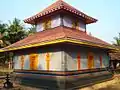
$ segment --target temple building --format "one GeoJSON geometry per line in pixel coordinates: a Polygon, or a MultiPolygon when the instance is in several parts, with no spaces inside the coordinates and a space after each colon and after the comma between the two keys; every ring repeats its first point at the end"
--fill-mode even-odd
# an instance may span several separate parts
{"type": "Polygon", "coordinates": [[[115,52],[109,53],[110,59],[110,65],[112,69],[113,67],[114,71],[116,69],[117,71],[117,68],[119,72],[120,66],[120,46],[115,46],[116,48],[117,50],[118,48],[117,52],[115,52]]]}
{"type": "Polygon", "coordinates": [[[14,72],[16,73],[16,77],[20,80],[21,84],[27,85],[29,86],[40,87],[45,88],[51,90],[70,90],[76,88],[106,80],[111,79],[112,75],[112,74],[109,70],[109,64],[110,58],[108,53],[113,50],[114,50],[113,46],[108,43],[93,36],[86,34],[87,30],[86,25],[91,24],[97,22],[97,19],[94,18],[87,15],[61,0],[59,0],[54,3],[42,11],[35,15],[24,20],[24,22],[29,24],[36,25],[36,29],[37,31],[35,34],[31,35],[24,39],[13,44],[2,49],[0,49],[0,52],[13,52],[14,54],[14,59],[13,57],[14,65],[14,72]]]}

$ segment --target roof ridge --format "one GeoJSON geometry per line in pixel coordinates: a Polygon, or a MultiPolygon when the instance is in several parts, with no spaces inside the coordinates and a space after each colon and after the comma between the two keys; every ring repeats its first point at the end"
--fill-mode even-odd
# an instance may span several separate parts
{"type": "Polygon", "coordinates": [[[96,19],[91,17],[86,14],[85,14],[79,10],[77,9],[73,6],[67,3],[62,0],[59,0],[55,2],[46,8],[44,9],[40,12],[34,15],[33,16],[28,18],[24,20],[24,22],[28,23],[32,22],[30,23],[32,24],[36,23],[34,21],[34,19],[36,19],[43,16],[51,13],[61,9],[66,10],[70,12],[80,16],[81,17],[88,19],[86,20],[91,20],[85,23],[89,23],[87,24],[95,22],[98,20],[96,19]]]}
{"type": "MultiPolygon", "coordinates": [[[[46,8],[41,11],[41,12],[47,10],[48,8],[52,8],[50,7],[55,5],[54,4],[62,4],[63,1],[61,0],[59,0],[55,2],[46,8]]],[[[58,6],[60,5],[56,5],[58,6]]]]}

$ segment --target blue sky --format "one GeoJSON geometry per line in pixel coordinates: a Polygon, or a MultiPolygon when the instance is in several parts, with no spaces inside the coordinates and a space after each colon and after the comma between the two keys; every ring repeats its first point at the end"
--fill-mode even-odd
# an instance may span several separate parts
{"type": "MultiPolygon", "coordinates": [[[[92,33],[92,35],[97,37],[101,39],[110,43],[115,40],[112,38],[116,36],[117,36],[120,31],[120,0],[63,0],[66,2],[87,14],[98,19],[98,22],[94,24],[91,24],[87,26],[87,31],[92,33]]],[[[13,20],[15,17],[22,20],[39,12],[43,9],[51,4],[58,0],[0,0],[0,20],[3,22],[8,22],[8,20],[13,20]]]]}

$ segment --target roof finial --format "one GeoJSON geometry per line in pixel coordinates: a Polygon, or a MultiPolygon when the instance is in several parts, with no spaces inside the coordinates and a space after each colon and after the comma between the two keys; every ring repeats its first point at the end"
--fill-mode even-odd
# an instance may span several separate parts
{"type": "Polygon", "coordinates": [[[57,0],[60,1],[64,1],[62,0],[57,0]]]}

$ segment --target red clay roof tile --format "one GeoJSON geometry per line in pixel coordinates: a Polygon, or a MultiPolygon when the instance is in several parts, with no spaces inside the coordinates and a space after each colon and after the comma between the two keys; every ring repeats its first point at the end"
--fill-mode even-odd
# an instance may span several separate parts
{"type": "Polygon", "coordinates": [[[111,46],[111,45],[99,39],[89,35],[82,31],[66,27],[60,26],[52,29],[39,32],[36,33],[36,34],[28,36],[28,37],[9,46],[2,49],[5,50],[6,50],[14,48],[20,48],[18,47],[29,45],[27,46],[32,45],[39,43],[46,42],[54,41],[55,40],[68,38],[72,40],[73,39],[78,41],[83,42],[93,43],[99,45],[111,46]]]}
{"type": "Polygon", "coordinates": [[[86,22],[86,24],[92,23],[97,21],[97,19],[95,19],[87,15],[76,9],[70,5],[65,2],[61,0],[58,0],[58,1],[49,6],[45,9],[39,13],[31,17],[24,20],[24,22],[32,24],[35,24],[34,20],[43,16],[54,12],[58,10],[62,10],[60,9],[66,10],[81,17],[85,18],[86,22]]]}

